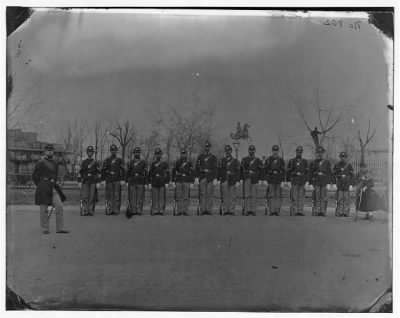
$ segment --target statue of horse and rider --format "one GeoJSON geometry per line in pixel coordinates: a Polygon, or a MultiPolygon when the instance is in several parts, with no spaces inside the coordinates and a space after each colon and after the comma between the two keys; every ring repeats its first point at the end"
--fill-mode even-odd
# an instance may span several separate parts
{"type": "Polygon", "coordinates": [[[236,132],[234,133],[230,133],[230,137],[234,140],[236,141],[242,139],[247,141],[250,142],[252,141],[251,136],[250,138],[248,129],[250,126],[250,125],[246,123],[243,125],[243,129],[241,126],[239,121],[237,124],[236,132]]]}

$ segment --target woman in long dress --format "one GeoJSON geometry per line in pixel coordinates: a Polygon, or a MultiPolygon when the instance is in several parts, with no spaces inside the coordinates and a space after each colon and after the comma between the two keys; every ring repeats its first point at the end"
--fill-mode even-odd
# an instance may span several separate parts
{"type": "Polygon", "coordinates": [[[359,211],[366,212],[366,219],[372,218],[372,212],[377,210],[379,206],[379,200],[378,196],[374,190],[374,181],[372,176],[370,172],[367,168],[365,164],[361,163],[360,166],[360,172],[357,174],[356,179],[357,188],[356,189],[356,210],[359,211]]]}

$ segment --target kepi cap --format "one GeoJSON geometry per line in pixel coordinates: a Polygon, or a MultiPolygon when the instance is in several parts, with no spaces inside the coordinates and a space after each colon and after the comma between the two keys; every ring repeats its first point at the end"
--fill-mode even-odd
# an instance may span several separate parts
{"type": "Polygon", "coordinates": [[[132,152],[135,153],[141,153],[141,149],[139,147],[135,147],[132,152]]]}
{"type": "Polygon", "coordinates": [[[156,148],[155,151],[156,156],[158,154],[162,154],[162,150],[160,148],[156,148]]]}
{"type": "Polygon", "coordinates": [[[272,151],[279,151],[279,149],[280,149],[278,145],[274,145],[272,148],[272,151]]]}
{"type": "Polygon", "coordinates": [[[92,146],[88,146],[86,150],[88,152],[94,152],[94,147],[92,146]]]}
{"type": "Polygon", "coordinates": [[[348,157],[347,153],[343,151],[344,152],[341,152],[339,156],[343,158],[347,158],[348,157]]]}
{"type": "Polygon", "coordinates": [[[318,146],[316,152],[319,153],[324,153],[325,151],[325,150],[322,146],[318,146]]]}
{"type": "Polygon", "coordinates": [[[118,151],[118,147],[114,144],[113,143],[110,147],[110,151],[118,151]]]}
{"type": "Polygon", "coordinates": [[[250,145],[248,148],[248,150],[255,150],[256,149],[254,145],[250,145]]]}
{"type": "Polygon", "coordinates": [[[303,147],[302,146],[298,146],[296,149],[296,152],[303,152],[303,147]]]}
{"type": "Polygon", "coordinates": [[[230,145],[226,145],[225,147],[225,151],[232,151],[232,147],[230,145]]]}
{"type": "Polygon", "coordinates": [[[208,141],[206,141],[204,145],[206,147],[211,147],[211,143],[208,141]]]}

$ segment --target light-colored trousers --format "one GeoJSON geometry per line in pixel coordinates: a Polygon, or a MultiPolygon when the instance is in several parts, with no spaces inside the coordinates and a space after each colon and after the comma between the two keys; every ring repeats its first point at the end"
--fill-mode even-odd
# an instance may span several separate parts
{"type": "Polygon", "coordinates": [[[176,195],[177,213],[188,213],[189,208],[190,196],[190,183],[186,182],[177,182],[175,192],[176,190],[176,195]]]}
{"type": "Polygon", "coordinates": [[[282,202],[282,190],[280,184],[280,183],[276,184],[269,184],[267,188],[267,199],[268,209],[270,213],[279,213],[281,208],[282,202]]]}
{"type": "Polygon", "coordinates": [[[300,185],[297,184],[292,186],[290,190],[291,208],[291,210],[295,213],[302,213],[304,208],[305,194],[305,189],[304,184],[300,185]]]}
{"type": "Polygon", "coordinates": [[[214,194],[214,188],[213,181],[209,182],[207,182],[206,177],[199,182],[200,207],[200,213],[203,213],[207,211],[207,212],[212,213],[214,194]]]}
{"type": "Polygon", "coordinates": [[[340,215],[340,214],[349,215],[350,211],[350,192],[348,191],[344,191],[338,190],[336,196],[337,194],[337,202],[336,213],[340,215]]]}
{"type": "Polygon", "coordinates": [[[83,204],[84,214],[90,213],[94,214],[95,204],[95,196],[96,184],[94,183],[89,183],[88,181],[83,184],[82,183],[81,194],[81,199],[83,204]]]}
{"type": "Polygon", "coordinates": [[[252,212],[256,212],[257,210],[257,194],[258,184],[252,184],[250,178],[244,180],[243,184],[244,198],[244,209],[245,213],[252,212]]]}
{"type": "Polygon", "coordinates": [[[326,186],[314,186],[314,208],[315,213],[317,213],[326,214],[328,201],[327,192],[326,186]]]}
{"type": "MultiPolygon", "coordinates": [[[[52,199],[52,205],[55,209],[56,221],[56,230],[57,232],[63,230],[64,230],[64,222],[63,209],[63,205],[59,196],[56,192],[53,192],[52,199]]],[[[48,205],[40,205],[40,222],[42,230],[49,230],[49,222],[48,209],[48,205]]]]}
{"type": "Polygon", "coordinates": [[[164,187],[152,187],[152,198],[151,213],[153,214],[160,213],[164,214],[166,201],[166,188],[164,187]]]}
{"type": "Polygon", "coordinates": [[[236,199],[236,189],[235,185],[229,185],[228,181],[227,181],[220,183],[220,188],[222,203],[222,213],[234,213],[235,209],[236,199]]]}
{"type": "Polygon", "coordinates": [[[132,184],[130,185],[129,186],[129,202],[132,214],[142,214],[144,197],[144,185],[142,184],[132,184]]]}
{"type": "Polygon", "coordinates": [[[108,204],[109,212],[112,213],[118,213],[120,212],[121,200],[121,188],[120,181],[115,181],[111,182],[107,182],[106,185],[106,199],[108,204]]]}

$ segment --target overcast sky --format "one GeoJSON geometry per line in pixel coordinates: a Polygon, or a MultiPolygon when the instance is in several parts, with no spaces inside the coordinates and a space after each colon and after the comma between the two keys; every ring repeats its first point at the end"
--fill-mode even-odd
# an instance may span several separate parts
{"type": "MultiPolygon", "coordinates": [[[[384,148],[388,140],[388,112],[385,105],[392,102],[388,95],[387,67],[384,54],[385,46],[382,34],[365,19],[345,18],[341,27],[323,25],[323,18],[234,16],[147,14],[98,13],[92,12],[44,11],[34,13],[30,20],[8,38],[12,70],[16,75],[14,92],[24,92],[35,82],[32,100],[42,100],[38,113],[43,114],[43,125],[37,129],[43,139],[54,141],[66,120],[78,117],[90,120],[98,113],[100,117],[109,118],[131,119],[144,136],[149,132],[151,114],[170,105],[191,105],[193,92],[199,94],[202,104],[215,106],[219,137],[228,141],[229,132],[233,132],[238,121],[251,124],[250,133],[259,154],[270,153],[280,134],[285,145],[309,143],[310,138],[288,93],[303,99],[310,98],[316,87],[320,88],[322,103],[351,107],[348,118],[331,134],[340,138],[353,117],[355,130],[364,129],[369,117],[377,130],[374,148],[384,148]],[[350,24],[360,19],[361,30],[350,29],[350,24]],[[30,63],[23,63],[15,57],[20,42],[21,57],[30,63]]],[[[313,127],[317,122],[313,119],[309,121],[313,127]]]]}

